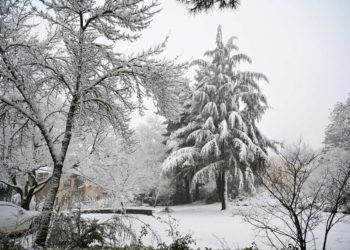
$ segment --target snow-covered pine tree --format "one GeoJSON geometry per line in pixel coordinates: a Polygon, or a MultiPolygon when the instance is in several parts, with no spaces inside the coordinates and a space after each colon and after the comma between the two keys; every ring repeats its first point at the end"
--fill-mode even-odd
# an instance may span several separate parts
{"type": "MultiPolygon", "coordinates": [[[[166,144],[166,151],[167,155],[182,147],[186,147],[186,138],[181,135],[175,138],[172,134],[174,132],[185,126],[191,121],[191,105],[192,91],[188,84],[187,84],[184,89],[185,90],[178,94],[181,95],[182,103],[182,111],[179,119],[175,121],[165,120],[166,128],[166,132],[162,135],[167,139],[162,143],[166,144]]],[[[175,193],[172,201],[177,204],[187,203],[191,201],[190,188],[191,182],[194,172],[192,168],[184,168],[179,166],[171,172],[167,172],[168,177],[172,179],[171,185],[175,185],[175,193]]]]}
{"type": "Polygon", "coordinates": [[[193,95],[190,115],[187,116],[187,124],[171,134],[168,144],[172,145],[173,151],[163,164],[163,174],[167,173],[180,168],[194,171],[193,180],[205,181],[209,179],[216,179],[220,200],[222,204],[222,209],[226,209],[227,191],[227,179],[230,170],[233,174],[239,188],[254,193],[254,174],[258,173],[257,169],[251,169],[260,162],[260,167],[265,167],[268,160],[266,149],[272,147],[274,143],[264,137],[257,127],[257,123],[268,107],[267,102],[258,85],[259,80],[268,80],[263,74],[249,71],[240,71],[236,68],[240,62],[251,62],[250,58],[244,54],[236,53],[239,49],[233,42],[235,38],[230,38],[225,45],[222,40],[221,26],[219,25],[216,38],[216,49],[206,52],[205,56],[211,57],[212,61],[200,60],[195,60],[192,65],[198,66],[196,78],[197,83],[193,95]]]}

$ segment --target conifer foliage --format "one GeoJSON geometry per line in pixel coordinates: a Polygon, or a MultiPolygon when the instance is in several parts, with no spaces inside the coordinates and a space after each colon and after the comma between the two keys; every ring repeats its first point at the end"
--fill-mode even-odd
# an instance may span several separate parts
{"type": "Polygon", "coordinates": [[[247,55],[238,53],[238,48],[233,42],[235,37],[230,38],[225,45],[222,38],[221,26],[218,26],[215,49],[204,53],[212,61],[196,60],[191,64],[197,67],[196,84],[192,96],[190,114],[186,114],[185,125],[172,133],[168,141],[168,146],[173,150],[163,164],[163,175],[179,169],[194,172],[193,180],[204,182],[215,178],[223,210],[226,209],[227,189],[227,179],[229,175],[233,177],[239,189],[254,192],[254,177],[261,169],[256,168],[258,161],[264,166],[268,159],[266,147],[273,147],[273,143],[261,134],[258,128],[257,123],[268,107],[266,99],[259,88],[258,80],[268,80],[263,74],[254,72],[240,71],[236,68],[242,62],[252,63],[247,55]]]}
{"type": "Polygon", "coordinates": [[[191,6],[190,9],[191,12],[196,12],[207,11],[217,5],[219,9],[231,8],[232,9],[237,9],[239,5],[240,1],[238,0],[178,0],[178,1],[191,6]]]}
{"type": "Polygon", "coordinates": [[[326,131],[325,142],[324,142],[327,150],[334,148],[340,148],[347,151],[350,151],[350,94],[345,102],[338,102],[335,106],[332,112],[330,117],[331,123],[327,126],[326,131]]]}

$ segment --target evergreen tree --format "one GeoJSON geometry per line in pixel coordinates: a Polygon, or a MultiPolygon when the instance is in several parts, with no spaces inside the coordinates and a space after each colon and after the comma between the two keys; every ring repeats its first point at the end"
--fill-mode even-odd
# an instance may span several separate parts
{"type": "Polygon", "coordinates": [[[336,148],[340,148],[347,151],[350,151],[350,95],[345,102],[340,102],[336,104],[332,112],[330,117],[331,123],[327,126],[325,136],[325,143],[326,149],[336,148]]]}
{"type": "Polygon", "coordinates": [[[187,116],[186,125],[172,133],[168,143],[173,151],[163,164],[163,173],[171,172],[179,168],[188,172],[194,171],[193,180],[207,181],[212,178],[216,179],[217,188],[222,205],[222,209],[226,209],[227,191],[227,179],[230,171],[231,171],[239,189],[244,189],[249,192],[254,192],[254,174],[258,174],[260,169],[252,167],[258,165],[265,167],[268,160],[266,147],[273,147],[274,143],[263,136],[257,127],[257,123],[268,107],[267,102],[258,85],[259,80],[268,80],[263,74],[254,72],[240,71],[236,68],[241,61],[251,63],[251,59],[246,55],[238,53],[232,53],[239,50],[233,42],[235,38],[231,37],[225,45],[222,40],[221,28],[219,25],[216,40],[216,49],[206,52],[205,56],[211,57],[212,61],[196,60],[191,64],[199,67],[196,73],[196,83],[189,115],[187,116]]]}
{"type": "MultiPolygon", "coordinates": [[[[191,100],[192,92],[187,82],[187,84],[179,94],[181,100],[183,100],[182,105],[182,111],[179,119],[175,121],[168,120],[164,123],[168,126],[166,126],[166,133],[162,134],[167,138],[163,143],[167,146],[167,154],[170,154],[181,147],[184,147],[186,142],[186,138],[180,136],[174,140],[169,140],[172,133],[185,126],[189,122],[191,113],[190,111],[191,105],[191,100]]],[[[193,169],[178,167],[177,169],[171,172],[169,178],[173,179],[171,185],[174,185],[175,192],[171,199],[174,204],[180,204],[189,203],[191,200],[190,190],[190,186],[191,180],[194,174],[193,169]]]]}

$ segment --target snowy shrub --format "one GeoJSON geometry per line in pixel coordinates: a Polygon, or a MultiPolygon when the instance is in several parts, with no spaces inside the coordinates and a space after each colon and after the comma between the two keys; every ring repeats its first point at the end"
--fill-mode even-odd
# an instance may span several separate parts
{"type": "Polygon", "coordinates": [[[131,225],[126,223],[120,216],[116,216],[100,224],[96,219],[94,220],[86,219],[81,217],[80,211],[68,214],[60,214],[54,217],[51,228],[51,232],[47,242],[49,246],[68,248],[86,248],[96,246],[103,247],[105,246],[110,247],[114,247],[137,243],[136,233],[132,229],[131,225]]]}
{"type": "Polygon", "coordinates": [[[166,231],[168,231],[168,237],[169,235],[172,239],[172,243],[168,245],[164,243],[158,244],[159,250],[188,250],[193,249],[189,246],[197,244],[190,234],[182,235],[178,229],[178,224],[176,219],[171,217],[169,213],[168,215],[168,220],[164,220],[159,217],[157,218],[160,222],[165,224],[170,228],[166,231]]]}
{"type": "MultiPolygon", "coordinates": [[[[174,250],[189,250],[191,249],[189,245],[195,242],[192,237],[191,235],[187,234],[185,236],[177,235],[177,237],[172,244],[171,244],[167,247],[165,247],[165,249],[174,250]]],[[[175,233],[179,233],[178,231],[175,233]]]]}
{"type": "Polygon", "coordinates": [[[254,241],[250,247],[243,248],[240,250],[259,250],[256,243],[254,241]]]}
{"type": "Polygon", "coordinates": [[[21,250],[25,249],[16,241],[17,240],[12,238],[7,235],[1,234],[0,232],[0,249],[15,250],[21,250]]]}
{"type": "Polygon", "coordinates": [[[147,204],[151,206],[154,204],[155,200],[155,196],[154,192],[150,192],[148,193],[145,192],[137,194],[134,196],[134,200],[138,206],[139,205],[147,204]]]}

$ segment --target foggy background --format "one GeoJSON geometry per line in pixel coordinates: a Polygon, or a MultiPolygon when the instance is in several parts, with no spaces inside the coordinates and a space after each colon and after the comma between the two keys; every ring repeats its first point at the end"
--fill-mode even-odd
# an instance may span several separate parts
{"type": "MultiPolygon", "coordinates": [[[[271,107],[263,117],[260,126],[263,133],[269,138],[288,143],[294,143],[300,135],[314,148],[321,148],[324,135],[324,130],[329,122],[328,117],[336,102],[344,101],[349,92],[350,82],[349,70],[350,60],[350,1],[346,0],[327,1],[323,0],[297,0],[289,1],[267,0],[242,0],[238,11],[227,10],[221,11],[216,10],[195,15],[188,13],[184,6],[172,0],[160,0],[162,11],[156,15],[149,28],[144,31],[140,40],[132,44],[120,44],[120,50],[129,52],[138,51],[148,48],[150,44],[155,44],[161,42],[169,35],[168,45],[163,57],[174,57],[179,56],[182,61],[201,58],[206,50],[214,49],[217,26],[221,23],[225,42],[230,36],[237,36],[236,44],[242,53],[249,55],[254,63],[247,68],[265,74],[269,80],[269,84],[262,83],[262,89],[271,107]]],[[[140,122],[140,117],[135,114],[133,125],[140,122]]],[[[193,74],[190,70],[189,77],[193,74]]]]}

